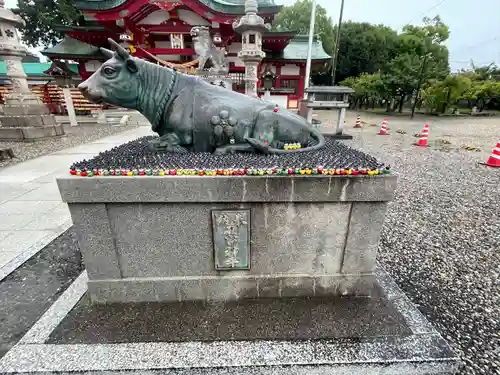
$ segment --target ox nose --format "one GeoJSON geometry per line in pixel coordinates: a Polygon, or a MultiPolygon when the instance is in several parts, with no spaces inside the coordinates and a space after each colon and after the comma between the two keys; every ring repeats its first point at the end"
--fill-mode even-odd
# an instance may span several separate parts
{"type": "Polygon", "coordinates": [[[88,85],[84,82],[80,83],[77,87],[80,91],[82,94],[87,93],[89,88],[88,89],[88,85]]]}

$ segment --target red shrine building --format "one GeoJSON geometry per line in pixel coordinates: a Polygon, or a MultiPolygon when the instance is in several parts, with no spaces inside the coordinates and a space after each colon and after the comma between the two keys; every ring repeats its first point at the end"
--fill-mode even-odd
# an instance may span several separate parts
{"type": "MultiPolygon", "coordinates": [[[[53,60],[60,59],[77,61],[79,65],[79,73],[83,81],[96,71],[105,59],[98,47],[108,47],[107,38],[125,42],[135,56],[176,68],[188,74],[193,74],[197,63],[190,32],[193,26],[208,26],[215,46],[226,49],[234,91],[245,92],[243,62],[236,56],[241,48],[241,36],[234,32],[232,26],[233,22],[244,15],[244,0],[75,0],[75,6],[82,11],[85,21],[84,25],[59,28],[65,33],[65,37],[58,45],[41,52],[53,60]]],[[[263,35],[262,48],[267,55],[259,67],[259,78],[263,72],[272,71],[275,75],[271,93],[273,102],[292,109],[297,109],[299,100],[303,97],[305,69],[308,49],[308,37],[295,35],[289,32],[269,32],[263,35]]],[[[281,7],[276,5],[273,0],[259,0],[259,14],[266,22],[271,23],[281,7]]],[[[324,64],[331,58],[325,52],[320,41],[315,39],[312,49],[312,64],[324,64]]],[[[263,93],[263,87],[258,92],[263,93]]]]}

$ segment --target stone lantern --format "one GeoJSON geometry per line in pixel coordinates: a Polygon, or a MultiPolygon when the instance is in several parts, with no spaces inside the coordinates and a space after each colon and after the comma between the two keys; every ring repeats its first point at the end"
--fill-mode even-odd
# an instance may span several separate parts
{"type": "Polygon", "coordinates": [[[62,88],[65,102],[70,124],[72,126],[77,126],[78,124],[76,119],[76,115],[72,98],[71,91],[71,87],[73,87],[72,78],[75,74],[70,70],[66,62],[54,60],[48,70],[44,71],[44,73],[53,76],[55,80],[57,85],[62,88]]]}
{"type": "Polygon", "coordinates": [[[351,135],[343,133],[346,111],[349,106],[349,96],[355,92],[352,88],[343,86],[311,86],[305,90],[307,97],[306,99],[302,100],[299,109],[299,115],[303,116],[310,123],[312,123],[313,117],[313,110],[330,110],[334,118],[332,122],[334,124],[335,130],[333,134],[330,134],[331,137],[339,139],[353,139],[351,135]]]}
{"type": "Polygon", "coordinates": [[[243,61],[245,68],[245,93],[250,96],[257,97],[258,69],[259,64],[266,55],[262,50],[262,34],[270,30],[271,26],[264,23],[264,19],[257,14],[258,8],[258,4],[256,0],[245,0],[245,15],[237,21],[233,23],[233,29],[237,32],[242,34],[242,50],[238,53],[238,57],[243,61]]]}
{"type": "Polygon", "coordinates": [[[3,107],[3,113],[0,117],[0,140],[27,141],[50,137],[63,135],[64,131],[62,125],[56,123],[55,117],[49,113],[49,109],[38,96],[32,93],[28,86],[27,77],[23,68],[22,59],[27,53],[26,48],[21,45],[17,27],[22,27],[26,24],[22,18],[4,7],[4,1],[0,0],[0,56],[6,62],[7,76],[12,86],[12,92],[6,95],[3,107]]]}

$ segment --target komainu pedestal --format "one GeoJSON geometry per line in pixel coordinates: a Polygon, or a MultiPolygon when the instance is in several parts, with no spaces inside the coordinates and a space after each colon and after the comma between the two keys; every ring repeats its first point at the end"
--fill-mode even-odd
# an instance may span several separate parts
{"type": "Polygon", "coordinates": [[[212,85],[227,89],[233,91],[232,84],[232,77],[226,72],[216,72],[205,70],[200,70],[196,72],[196,75],[202,79],[206,82],[212,85]]]}
{"type": "Polygon", "coordinates": [[[7,141],[34,141],[40,139],[55,137],[65,135],[63,125],[57,123],[54,115],[50,114],[46,105],[34,94],[18,93],[14,93],[6,96],[0,117],[0,140],[7,141]]]}

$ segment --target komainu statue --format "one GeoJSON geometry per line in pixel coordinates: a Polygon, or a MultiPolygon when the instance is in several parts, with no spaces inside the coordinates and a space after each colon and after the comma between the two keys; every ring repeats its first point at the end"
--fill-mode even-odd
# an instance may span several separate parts
{"type": "Polygon", "coordinates": [[[213,152],[217,154],[240,152],[259,152],[275,154],[312,151],[324,147],[324,139],[321,133],[307,123],[305,119],[290,111],[279,108],[273,104],[210,84],[199,77],[181,74],[175,70],[157,65],[135,57],[113,40],[108,39],[114,51],[102,48],[102,52],[109,58],[92,76],[78,86],[85,97],[95,103],[108,103],[114,105],[138,110],[152,123],[152,130],[158,133],[160,137],[152,141],[152,146],[155,150],[173,152],[213,152]],[[293,143],[305,146],[298,149],[286,149],[283,145],[293,143]]]}
{"type": "Polygon", "coordinates": [[[199,63],[199,70],[207,70],[223,73],[227,73],[229,69],[225,49],[218,49],[213,42],[210,33],[208,26],[194,26],[190,32],[193,41],[194,49],[198,57],[199,63]]]}

